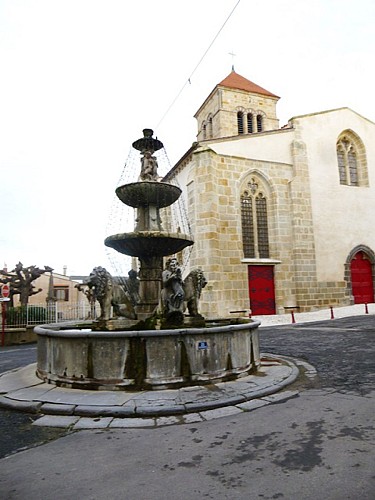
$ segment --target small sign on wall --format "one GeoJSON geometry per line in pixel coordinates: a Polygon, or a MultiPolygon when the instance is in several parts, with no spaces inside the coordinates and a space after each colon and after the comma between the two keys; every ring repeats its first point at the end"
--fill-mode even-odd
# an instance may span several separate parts
{"type": "Polygon", "coordinates": [[[208,348],[208,342],[206,341],[198,341],[197,344],[197,349],[200,350],[207,350],[208,348]]]}

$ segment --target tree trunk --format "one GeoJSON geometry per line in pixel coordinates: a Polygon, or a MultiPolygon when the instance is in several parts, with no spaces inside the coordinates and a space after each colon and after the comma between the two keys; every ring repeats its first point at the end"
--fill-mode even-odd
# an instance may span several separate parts
{"type": "Polygon", "coordinates": [[[29,289],[27,288],[22,287],[21,291],[20,292],[20,300],[21,306],[27,306],[28,302],[29,294],[29,289]]]}

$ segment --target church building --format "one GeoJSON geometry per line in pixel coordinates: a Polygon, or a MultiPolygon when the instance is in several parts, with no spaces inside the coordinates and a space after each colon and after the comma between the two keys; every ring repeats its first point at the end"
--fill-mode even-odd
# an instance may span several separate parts
{"type": "Polygon", "coordinates": [[[276,108],[279,97],[233,71],[216,86],[195,114],[198,126],[197,140],[167,175],[165,180],[178,183],[184,193],[193,236],[195,241],[189,263],[190,268],[201,267],[209,283],[201,294],[201,313],[208,317],[227,316],[232,311],[250,309],[253,315],[281,314],[293,306],[302,312],[335,306],[374,302],[375,262],[375,124],[349,108],[334,109],[291,118],[286,126],[280,128],[276,108]]]}

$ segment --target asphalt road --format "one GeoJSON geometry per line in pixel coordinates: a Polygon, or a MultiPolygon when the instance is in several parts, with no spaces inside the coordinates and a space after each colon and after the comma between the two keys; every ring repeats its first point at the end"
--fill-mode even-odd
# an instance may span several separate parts
{"type": "Polygon", "coordinates": [[[0,348],[0,373],[1,373],[21,367],[31,363],[36,362],[37,348],[36,344],[24,344],[17,346],[6,346],[0,348]]]}
{"type": "MultiPolygon", "coordinates": [[[[299,396],[283,403],[266,406],[251,412],[204,422],[147,429],[88,430],[71,433],[55,429],[37,428],[31,425],[32,416],[3,412],[0,448],[5,458],[0,460],[0,497],[5,499],[54,500],[73,498],[97,500],[105,499],[180,500],[208,498],[225,499],[358,500],[375,500],[375,432],[374,419],[375,397],[375,316],[359,316],[322,322],[261,328],[261,351],[305,359],[318,370],[318,376],[313,381],[302,377],[293,386],[299,390],[299,396]],[[19,453],[20,447],[30,448],[19,453]]],[[[0,372],[35,361],[35,353],[29,345],[0,350],[0,372]]]]}
{"type": "MultiPolygon", "coordinates": [[[[67,434],[65,430],[59,429],[38,427],[32,425],[37,416],[25,413],[10,411],[0,408],[0,459],[10,454],[35,446],[37,446],[67,434]]],[[[7,346],[0,348],[0,373],[3,373],[36,362],[37,350],[36,344],[25,344],[17,346],[7,346]]]]}

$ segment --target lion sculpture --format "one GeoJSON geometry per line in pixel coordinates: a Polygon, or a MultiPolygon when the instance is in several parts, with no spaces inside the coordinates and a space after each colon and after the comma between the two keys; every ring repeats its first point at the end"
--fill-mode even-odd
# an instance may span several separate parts
{"type": "MultiPolygon", "coordinates": [[[[114,316],[132,319],[137,319],[134,306],[135,306],[138,298],[137,293],[135,295],[130,289],[127,293],[122,286],[114,281],[111,275],[105,268],[98,266],[93,269],[86,284],[89,288],[92,299],[99,302],[101,310],[100,320],[107,320],[111,318],[112,307],[114,316]]],[[[195,317],[201,316],[198,309],[202,289],[207,285],[207,281],[202,270],[198,268],[190,272],[182,283],[183,295],[183,310],[188,309],[189,315],[195,317]]],[[[134,277],[129,274],[129,278],[134,280],[134,277]]]]}
{"type": "Polygon", "coordinates": [[[100,303],[101,311],[100,320],[107,320],[111,318],[111,312],[113,306],[113,312],[115,316],[126,317],[130,319],[135,319],[137,318],[130,295],[125,291],[121,285],[115,283],[110,273],[105,268],[98,266],[93,269],[86,284],[92,291],[93,297],[100,303]]]}
{"type": "Polygon", "coordinates": [[[183,282],[184,298],[184,309],[188,309],[190,315],[195,317],[200,316],[198,310],[198,306],[202,290],[207,284],[207,281],[202,270],[198,268],[190,272],[187,276],[183,282]]]}

